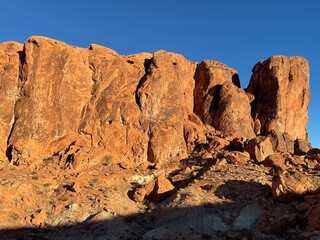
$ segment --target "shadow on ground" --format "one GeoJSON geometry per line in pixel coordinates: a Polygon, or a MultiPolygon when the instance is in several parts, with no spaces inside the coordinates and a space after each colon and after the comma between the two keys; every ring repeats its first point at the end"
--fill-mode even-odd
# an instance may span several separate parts
{"type": "Polygon", "coordinates": [[[95,239],[99,240],[110,239],[278,239],[284,237],[284,239],[292,238],[296,237],[295,233],[290,232],[285,228],[275,233],[269,232],[263,229],[269,227],[266,215],[280,207],[271,200],[271,192],[269,187],[256,182],[248,182],[242,181],[230,180],[207,194],[214,194],[222,200],[218,203],[207,203],[200,206],[178,208],[180,207],[167,207],[172,205],[168,205],[164,202],[157,204],[155,208],[150,212],[140,213],[128,216],[118,216],[108,212],[101,212],[97,215],[92,217],[85,222],[79,223],[67,226],[60,226],[40,228],[0,229],[0,239],[15,239],[19,240],[36,239],[95,239]]]}

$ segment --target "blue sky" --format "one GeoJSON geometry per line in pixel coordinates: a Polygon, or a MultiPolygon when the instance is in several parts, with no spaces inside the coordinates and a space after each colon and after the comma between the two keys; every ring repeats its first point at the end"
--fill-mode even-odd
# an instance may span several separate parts
{"type": "Polygon", "coordinates": [[[60,40],[72,45],[83,47],[88,47],[90,43],[96,43],[112,48],[120,54],[128,54],[142,52],[154,52],[161,49],[182,54],[189,60],[200,62],[206,59],[221,61],[239,72],[242,87],[246,87],[251,75],[251,70],[255,63],[272,55],[303,56],[309,60],[311,77],[310,81],[311,89],[311,100],[309,110],[309,122],[308,127],[310,140],[314,147],[320,147],[320,131],[318,124],[320,117],[318,106],[320,99],[320,33],[319,29],[320,21],[320,1],[316,0],[223,0],[161,0],[156,1],[148,0],[93,0],[89,1],[79,0],[0,0],[0,42],[14,40],[22,43],[32,35],[41,35],[60,40]]]}

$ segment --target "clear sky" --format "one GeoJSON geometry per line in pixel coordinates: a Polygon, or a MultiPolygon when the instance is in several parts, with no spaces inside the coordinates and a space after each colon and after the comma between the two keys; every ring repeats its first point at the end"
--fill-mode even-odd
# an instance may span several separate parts
{"type": "Polygon", "coordinates": [[[23,43],[26,39],[33,35],[45,36],[63,41],[69,44],[87,48],[90,43],[97,43],[116,50],[120,54],[128,54],[142,52],[154,52],[160,49],[180,53],[190,60],[200,62],[206,59],[221,61],[239,72],[242,87],[246,88],[251,75],[251,70],[255,63],[272,55],[303,56],[309,60],[311,77],[310,81],[311,89],[311,100],[309,110],[309,122],[308,127],[310,140],[314,147],[320,147],[319,111],[320,91],[320,0],[157,0],[62,0],[0,0],[0,42],[12,40],[23,43]]]}

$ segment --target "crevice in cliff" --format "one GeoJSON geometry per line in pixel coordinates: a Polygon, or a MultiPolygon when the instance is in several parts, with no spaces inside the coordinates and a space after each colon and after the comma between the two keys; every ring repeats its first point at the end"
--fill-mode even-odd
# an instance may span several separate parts
{"type": "Polygon", "coordinates": [[[17,94],[15,97],[13,108],[13,114],[12,119],[10,125],[10,130],[6,140],[7,147],[6,151],[6,155],[9,161],[11,161],[13,157],[12,152],[14,148],[14,146],[10,144],[10,140],[14,131],[17,119],[16,110],[17,112],[17,103],[19,100],[19,98],[24,97],[25,94],[22,92],[22,88],[24,80],[24,65],[26,61],[25,50],[25,46],[22,51],[17,52],[19,56],[19,74],[17,84],[17,94]]]}
{"type": "Polygon", "coordinates": [[[197,65],[194,72],[194,76],[193,78],[195,83],[193,91],[193,113],[194,113],[201,119],[200,109],[198,109],[198,106],[197,101],[198,103],[197,94],[197,90],[196,92],[197,86],[198,81],[199,83],[198,79],[200,64],[197,64],[197,65]]]}
{"type": "MultiPolygon", "coordinates": [[[[288,81],[286,86],[286,90],[289,92],[290,92],[290,88],[293,83],[292,84],[293,79],[292,70],[292,66],[293,62],[292,62],[291,58],[288,58],[289,62],[289,68],[288,77],[288,81]]],[[[285,107],[284,105],[285,112],[284,127],[284,131],[287,132],[288,122],[289,121],[288,118],[288,99],[286,96],[284,99],[285,105],[284,103],[285,107]]],[[[283,62],[283,59],[282,60],[283,62]]]]}
{"type": "Polygon", "coordinates": [[[153,61],[153,58],[149,59],[145,59],[144,63],[145,73],[139,81],[139,82],[136,88],[135,93],[135,99],[136,103],[141,111],[141,106],[139,90],[143,85],[146,81],[147,80],[147,76],[151,73],[151,68],[150,68],[153,61]]]}
{"type": "MultiPolygon", "coordinates": [[[[10,148],[9,144],[11,137],[13,133],[17,118],[16,113],[16,107],[17,103],[21,97],[25,95],[22,90],[22,88],[24,80],[24,65],[26,61],[25,51],[25,47],[24,46],[23,50],[18,52],[19,56],[19,74],[17,88],[17,95],[15,98],[13,110],[13,114],[12,118],[10,131],[8,135],[7,140],[6,142],[8,147],[7,151],[8,153],[9,148],[10,148]]],[[[7,153],[7,156],[9,159],[10,161],[10,159],[7,153]]]]}
{"type": "Polygon", "coordinates": [[[249,82],[249,87],[251,84],[251,78],[253,78],[255,73],[256,75],[257,73],[256,80],[257,78],[256,84],[258,85],[254,87],[254,91],[248,93],[250,93],[254,95],[254,100],[250,103],[251,107],[251,116],[253,120],[254,121],[258,119],[262,125],[260,130],[261,134],[264,134],[265,129],[264,128],[264,121],[261,119],[262,117],[259,111],[259,109],[257,109],[257,104],[258,102],[262,102],[261,99],[261,76],[260,72],[262,68],[262,62],[261,64],[260,62],[256,64],[259,64],[258,66],[256,65],[254,67],[254,71],[253,69],[252,75],[249,82]],[[255,68],[257,67],[257,69],[255,72],[255,68]]]}

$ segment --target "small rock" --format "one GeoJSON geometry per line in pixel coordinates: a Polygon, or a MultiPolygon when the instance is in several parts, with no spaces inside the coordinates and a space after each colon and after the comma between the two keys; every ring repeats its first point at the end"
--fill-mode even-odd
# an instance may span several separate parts
{"type": "Polygon", "coordinates": [[[313,160],[309,159],[311,160],[306,160],[307,167],[310,169],[315,169],[317,167],[318,163],[318,161],[317,160],[313,160]]]}
{"type": "Polygon", "coordinates": [[[78,193],[82,190],[81,189],[80,185],[78,181],[77,181],[71,185],[71,190],[72,190],[78,193]]]}
{"type": "Polygon", "coordinates": [[[133,198],[136,202],[143,202],[145,198],[153,202],[159,202],[163,200],[166,196],[168,193],[174,189],[174,187],[168,179],[163,176],[159,176],[157,179],[147,184],[142,187],[137,189],[134,193],[133,198]]]}
{"type": "Polygon", "coordinates": [[[256,135],[259,135],[261,131],[261,123],[259,119],[256,119],[254,122],[254,131],[256,135]]]}
{"type": "Polygon", "coordinates": [[[139,202],[143,202],[146,195],[146,190],[144,188],[141,188],[137,189],[134,193],[133,197],[134,201],[139,202]]]}
{"type": "Polygon", "coordinates": [[[268,134],[267,136],[269,137],[273,146],[273,150],[276,152],[284,153],[288,153],[293,154],[294,152],[294,143],[292,138],[289,134],[283,133],[280,132],[275,130],[271,130],[268,134]]]}
{"type": "Polygon", "coordinates": [[[124,162],[120,162],[119,165],[122,169],[130,169],[130,165],[128,163],[124,162]]]}
{"type": "Polygon", "coordinates": [[[156,194],[160,195],[161,194],[166,193],[174,189],[174,187],[168,179],[163,176],[159,176],[156,181],[156,194]]]}
{"type": "Polygon", "coordinates": [[[216,161],[216,165],[221,166],[223,166],[227,164],[227,162],[226,158],[221,158],[223,159],[217,159],[216,161]]]}
{"type": "Polygon", "coordinates": [[[307,159],[318,160],[316,161],[320,162],[320,149],[318,148],[314,148],[310,149],[307,153],[306,159],[307,157],[307,159]]]}
{"type": "Polygon", "coordinates": [[[250,160],[250,156],[249,153],[245,152],[234,151],[232,152],[228,152],[226,156],[226,158],[227,162],[232,164],[237,165],[245,164],[250,160]]]}
{"type": "Polygon", "coordinates": [[[32,224],[39,227],[43,227],[46,219],[48,215],[46,211],[41,210],[39,213],[36,213],[31,216],[31,220],[30,220],[32,224]]]}

